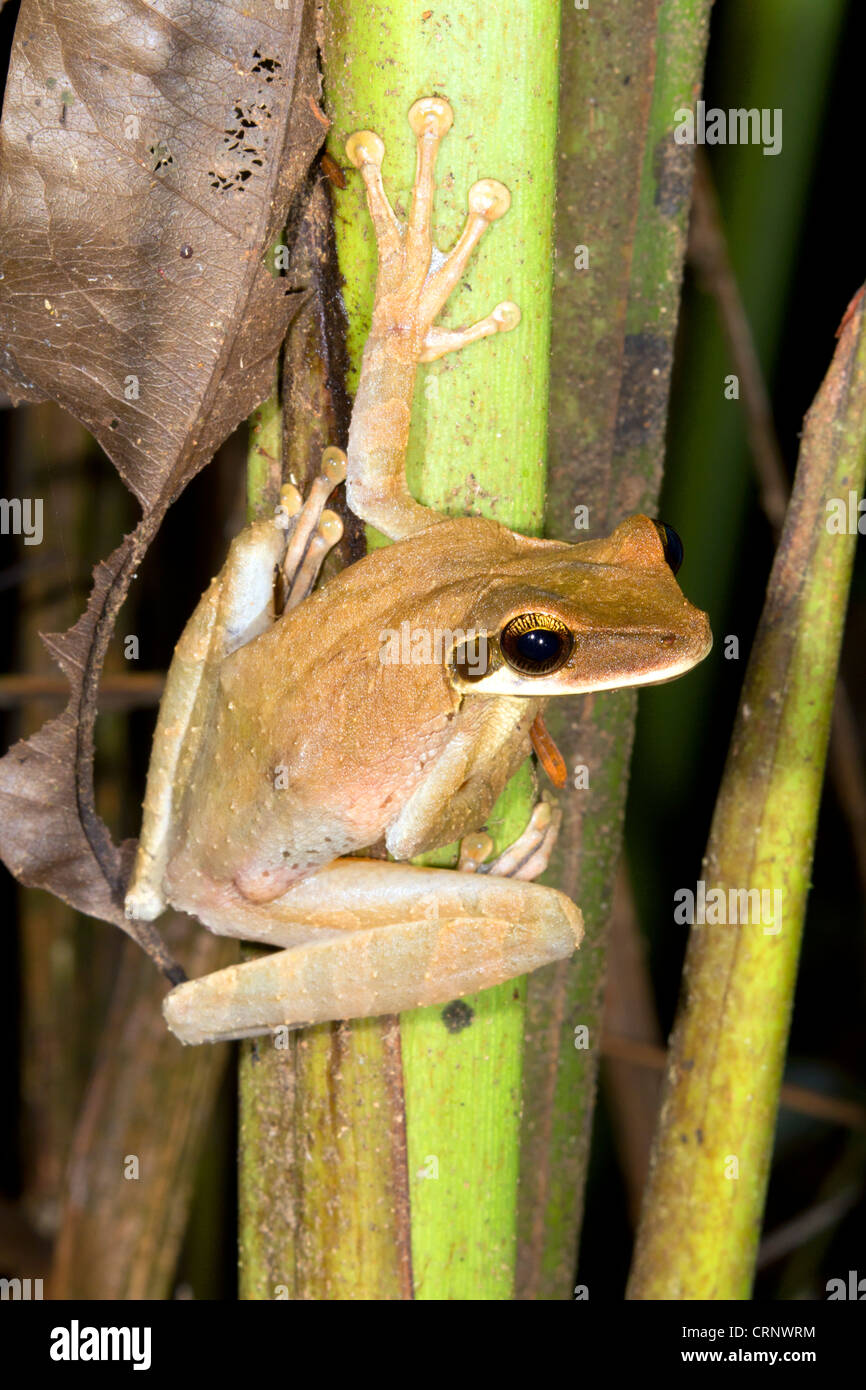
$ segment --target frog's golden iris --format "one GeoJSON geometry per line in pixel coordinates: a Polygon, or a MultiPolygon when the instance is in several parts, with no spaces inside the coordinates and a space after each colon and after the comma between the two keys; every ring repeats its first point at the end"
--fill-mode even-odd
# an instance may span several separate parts
{"type": "Polygon", "coordinates": [[[540,676],[549,674],[564,665],[572,650],[574,640],[566,624],[553,615],[534,612],[520,615],[509,622],[503,630],[500,639],[500,645],[504,658],[512,668],[527,676],[540,676]]]}

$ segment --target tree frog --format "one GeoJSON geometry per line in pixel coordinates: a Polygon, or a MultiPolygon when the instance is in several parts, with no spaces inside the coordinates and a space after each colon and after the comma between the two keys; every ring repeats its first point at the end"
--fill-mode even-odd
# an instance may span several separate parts
{"type": "Polygon", "coordinates": [[[198,917],[209,929],[279,949],[174,988],[163,1006],[169,1027],[186,1043],[251,1036],[274,1028],[387,1013],[451,1000],[569,956],[582,939],[582,914],[564,894],[532,881],[546,866],[559,820],[549,801],[541,800],[518,841],[490,863],[491,841],[478,833],[506,782],[533,746],[549,747],[540,714],[550,697],[672,680],[705,658],[712,644],[708,618],[686,600],[676,580],[678,541],[670,529],[639,514],[620,524],[608,538],[572,544],[526,537],[482,516],[451,518],[412,499],[405,481],[405,456],[417,365],[519,324],[518,306],[503,302],[470,328],[448,331],[434,322],[486,228],[506,213],[511,197],[503,184],[484,178],[469,190],[466,226],[448,256],[432,245],[431,224],[436,152],[453,119],[447,101],[428,97],[413,104],[408,117],[417,141],[416,171],[407,223],[401,226],[382,187],[383,140],[368,130],[350,136],[346,152],[363,179],[379,250],[375,302],[345,454],[331,448],[305,503],[289,484],[275,515],[248,526],[232,543],[225,566],[201,600],[177,644],[159,714],[147,784],[142,833],[125,904],[128,916],[151,921],[169,904],[198,917]],[[350,508],[393,540],[313,590],[317,569],[340,524],[323,503],[345,476],[350,508]],[[422,868],[401,861],[462,838],[460,869],[422,868]],[[352,857],[383,842],[393,859],[352,857]]]}

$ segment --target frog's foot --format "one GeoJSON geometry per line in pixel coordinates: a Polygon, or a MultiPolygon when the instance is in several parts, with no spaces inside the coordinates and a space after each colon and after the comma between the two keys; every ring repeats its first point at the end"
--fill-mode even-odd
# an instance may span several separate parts
{"type": "Polygon", "coordinates": [[[531,881],[546,870],[561,826],[561,812],[553,802],[544,798],[534,808],[528,824],[520,836],[497,857],[489,863],[485,862],[494,847],[491,838],[484,832],[465,837],[461,842],[458,869],[463,872],[487,874],[531,881]]]}
{"type": "Polygon", "coordinates": [[[279,509],[290,518],[290,532],[285,554],[280,567],[280,581],[282,594],[281,611],[292,609],[302,602],[312,590],[322,564],[330,549],[340,540],[343,531],[342,522],[336,513],[324,507],[335,487],[346,477],[346,455],[341,449],[331,447],[325,450],[322,457],[322,470],[303,501],[295,484],[287,484],[281,489],[279,509]]]}
{"type": "Polygon", "coordinates": [[[347,157],[360,171],[366,187],[368,205],[377,240],[379,260],[373,327],[373,334],[396,330],[414,340],[416,361],[430,361],[485,336],[515,328],[521,318],[518,306],[509,301],[500,303],[487,317],[463,330],[453,331],[433,327],[433,322],[465,270],[474,249],[490,223],[502,217],[510,206],[510,191],[497,180],[484,179],[471,186],[468,197],[469,214],[452,252],[445,255],[434,246],[430,227],[434,190],[434,170],[439,144],[453,123],[452,109],[445,99],[430,97],[414,102],[408,118],[417,140],[416,170],[408,221],[403,229],[384,191],[381,170],[385,149],[382,138],[367,129],[351,135],[346,144],[347,157]]]}
{"type": "Polygon", "coordinates": [[[503,184],[484,178],[469,191],[469,214],[458,240],[447,256],[433,245],[430,223],[434,189],[434,167],[439,144],[452,123],[452,110],[444,99],[428,97],[414,103],[408,118],[417,138],[417,161],[410,210],[403,228],[384,193],[381,172],[385,144],[371,131],[356,132],[346,143],[347,156],[362,174],[378,246],[378,268],[371,329],[365,346],[349,436],[347,494],[352,511],[396,541],[444,520],[443,514],[419,504],[411,497],[404,474],[415,376],[419,361],[430,361],[487,335],[515,328],[521,312],[511,301],[500,303],[481,321],[459,330],[436,327],[433,322],[467,266],[470,256],[488,226],[507,212],[511,196],[503,184]]]}

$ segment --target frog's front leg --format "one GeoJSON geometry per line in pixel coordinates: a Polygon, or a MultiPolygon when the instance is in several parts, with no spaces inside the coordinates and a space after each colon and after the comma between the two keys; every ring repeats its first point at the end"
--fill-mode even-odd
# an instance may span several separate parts
{"type": "Polygon", "coordinates": [[[489,224],[504,215],[510,204],[510,194],[502,183],[487,178],[473,185],[468,195],[469,215],[457,243],[446,257],[433,246],[430,224],[434,188],[433,175],[438,146],[454,120],[449,104],[440,98],[425,98],[412,105],[408,119],[417,138],[417,164],[410,211],[406,228],[401,226],[384,192],[381,173],[385,144],[371,131],[358,131],[347,140],[347,157],[361,170],[376,237],[379,261],[371,329],[366,342],[349,435],[347,497],[354,512],[396,541],[442,520],[443,515],[414,501],[405,482],[405,460],[417,363],[432,360],[490,334],[515,328],[521,316],[515,303],[502,302],[480,322],[458,332],[435,327],[433,322],[465,269],[472,252],[489,224]]]}
{"type": "Polygon", "coordinates": [[[198,604],[177,643],[161,701],[149,767],[140,839],[125,902],[126,916],[140,920],[154,920],[167,906],[163,884],[177,804],[198,749],[199,734],[208,727],[210,705],[223,659],[271,626],[277,613],[300,602],[311,589],[324,556],[341,534],[341,523],[334,513],[323,510],[326,499],[345,475],[345,455],[332,448],[323,455],[322,470],[303,503],[294,485],[285,485],[275,515],[250,524],[232,541],[225,563],[198,604]]]}
{"type": "Polygon", "coordinates": [[[340,858],[263,908],[244,902],[231,910],[232,930],[251,938],[305,942],[180,985],[164,1001],[164,1014],[171,1030],[186,1043],[252,1036],[280,1027],[383,1014],[443,1002],[490,987],[572,954],[583,934],[581,911],[566,897],[554,889],[498,877],[370,860],[340,858]]]}

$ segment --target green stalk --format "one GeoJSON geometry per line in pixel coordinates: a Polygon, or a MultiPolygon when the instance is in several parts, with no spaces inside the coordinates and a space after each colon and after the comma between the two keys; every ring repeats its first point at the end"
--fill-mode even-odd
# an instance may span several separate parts
{"type": "MultiPolygon", "coordinates": [[[[709,22],[709,0],[637,0],[633,5],[563,11],[560,141],[557,199],[557,244],[551,396],[551,474],[548,533],[570,541],[587,537],[572,524],[575,505],[589,507],[590,535],[603,535],[631,511],[655,511],[662,468],[670,370],[677,321],[694,151],[673,143],[673,114],[699,94],[709,22]],[[575,268],[575,247],[588,247],[589,269],[575,268]]],[[[573,897],[583,910],[588,937],[575,960],[536,972],[529,987],[521,1190],[521,1259],[518,1289],[520,1298],[571,1298],[598,1066],[607,922],[620,846],[636,700],[628,691],[551,704],[546,718],[570,769],[588,767],[589,785],[562,796],[563,828],[547,880],[573,897]],[[590,1047],[575,1047],[575,1025],[588,1027],[590,1047]]]]}
{"type": "MultiPolygon", "coordinates": [[[[514,198],[510,214],[489,233],[442,319],[451,324],[471,322],[506,297],[520,303],[524,318],[517,332],[484,342],[422,370],[413,413],[409,476],[414,495],[453,514],[484,513],[528,533],[540,532],[543,517],[559,7],[550,0],[524,0],[498,9],[475,0],[423,10],[398,3],[367,6],[336,0],[327,8],[325,78],[333,157],[345,167],[344,140],[361,126],[377,130],[386,141],[385,184],[399,211],[406,212],[415,152],[405,113],[416,97],[443,94],[454,107],[455,123],[440,152],[434,231],[440,246],[452,245],[464,218],[468,186],[483,175],[500,178],[514,198]]],[[[518,980],[470,999],[459,1009],[431,1008],[402,1017],[414,1296],[434,1299],[509,1298],[514,1282],[524,984],[518,980]]],[[[369,321],[375,273],[375,247],[359,179],[350,172],[347,189],[337,195],[337,241],[350,325],[349,348],[355,372],[369,321]]],[[[528,777],[522,776],[496,807],[490,826],[499,844],[511,839],[527,820],[530,802],[528,777]]],[[[348,1255],[347,1282],[356,1273],[348,1255]]]]}
{"type": "Polygon", "coordinates": [[[629,1289],[632,1299],[747,1299],[750,1291],[771,1155],[820,798],[840,644],[857,536],[856,515],[853,533],[836,534],[828,523],[828,503],[862,493],[866,463],[866,338],[862,299],[844,330],[833,363],[807,419],[792,498],[746,676],[729,756],[715,810],[704,871],[707,891],[761,890],[774,894],[758,923],[733,925],[729,906],[724,925],[694,925],[687,955],[684,994],[672,1042],[660,1123],[629,1289]]]}
{"type": "MultiPolygon", "coordinates": [[[[239,1206],[240,1296],[244,1299],[382,1300],[411,1297],[404,1121],[398,1023],[395,1019],[366,1019],[293,1031],[285,1048],[263,1039],[241,1045],[239,1206]]],[[[280,465],[304,489],[317,472],[323,448],[345,440],[345,423],[332,383],[339,376],[327,330],[328,307],[334,298],[329,202],[321,184],[314,192],[291,254],[290,277],[309,288],[303,305],[291,325],[285,347],[281,388],[253,416],[248,467],[248,496],[251,514],[261,513],[277,499],[280,465]]],[[[348,557],[331,555],[327,570],[348,557]]]]}

